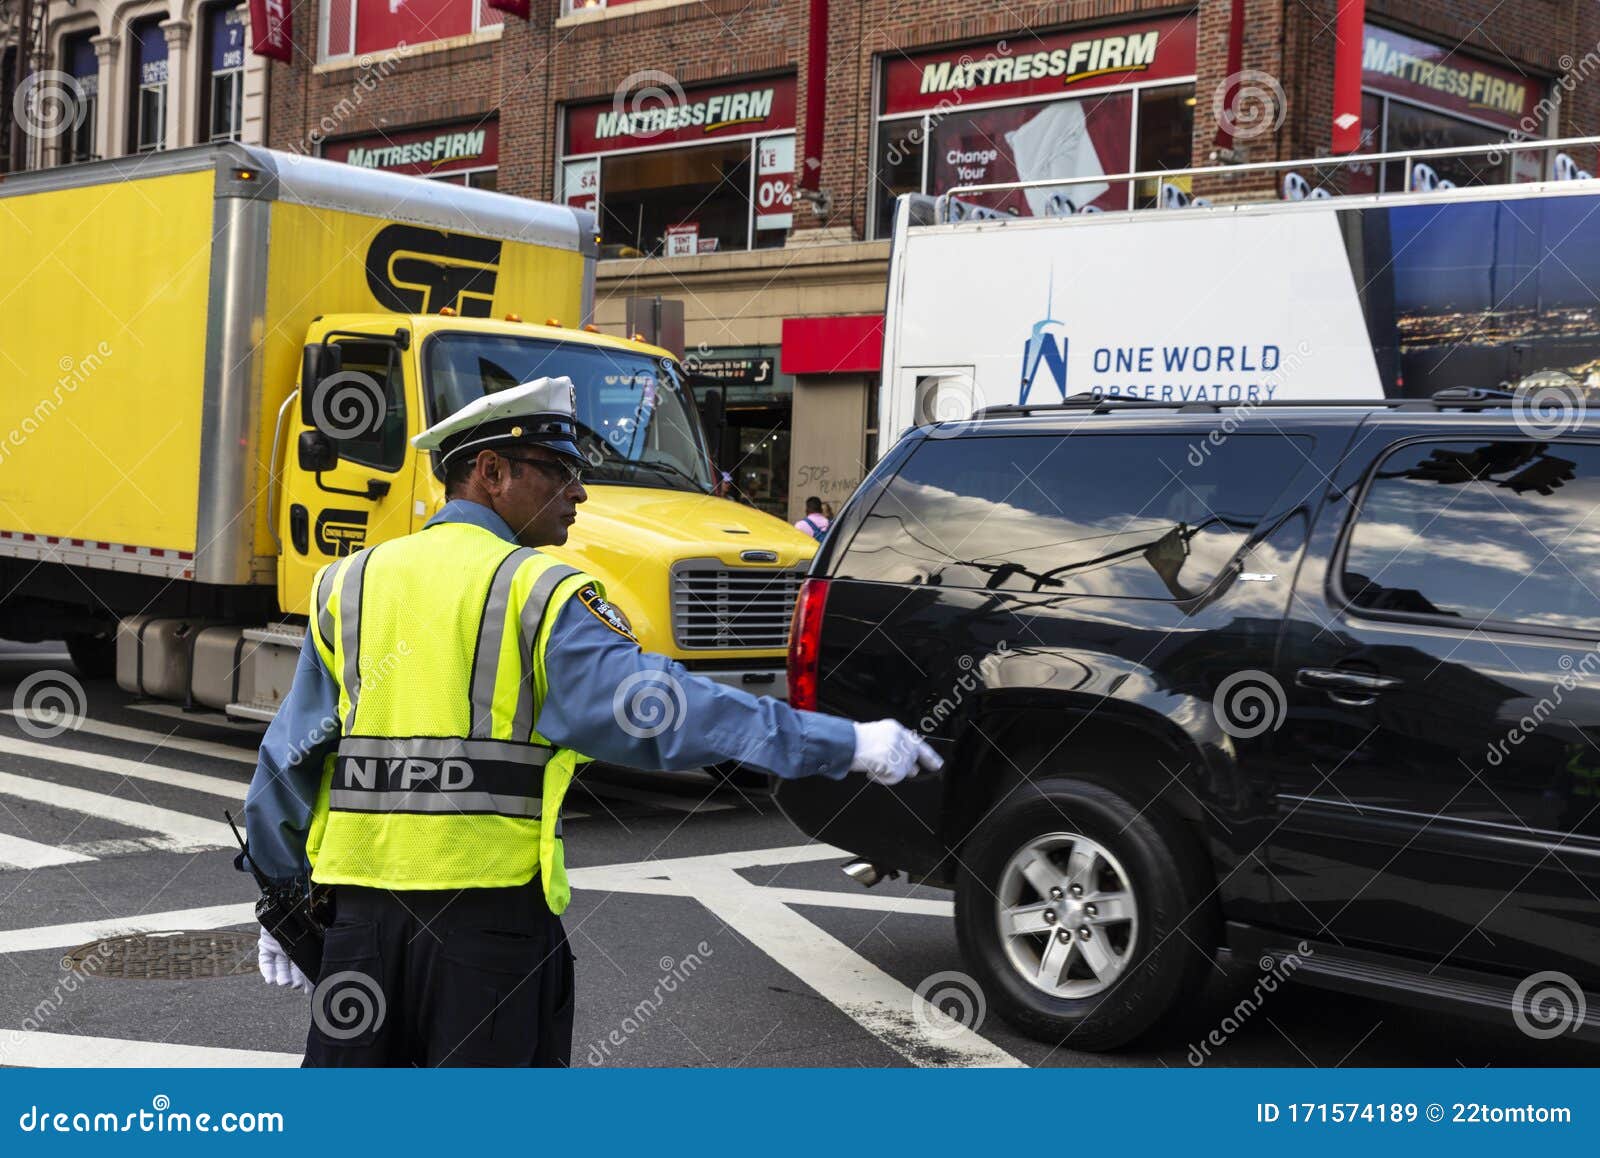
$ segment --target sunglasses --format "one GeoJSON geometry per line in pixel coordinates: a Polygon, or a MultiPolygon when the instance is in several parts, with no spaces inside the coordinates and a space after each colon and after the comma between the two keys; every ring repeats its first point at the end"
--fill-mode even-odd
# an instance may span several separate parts
{"type": "Polygon", "coordinates": [[[554,482],[564,486],[583,483],[584,472],[583,468],[569,465],[565,462],[515,456],[501,453],[501,457],[510,462],[531,466],[538,469],[554,482]]]}

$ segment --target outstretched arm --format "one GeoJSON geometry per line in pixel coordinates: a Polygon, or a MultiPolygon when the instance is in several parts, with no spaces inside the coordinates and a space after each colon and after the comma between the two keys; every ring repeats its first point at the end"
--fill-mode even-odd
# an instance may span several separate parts
{"type": "Polygon", "coordinates": [[[787,778],[818,774],[840,779],[849,771],[856,746],[852,722],[820,713],[795,710],[773,697],[759,697],[696,675],[668,657],[646,651],[575,598],[562,605],[546,651],[548,692],[535,726],[545,738],[606,763],[649,770],[689,769],[735,759],[787,778]]]}

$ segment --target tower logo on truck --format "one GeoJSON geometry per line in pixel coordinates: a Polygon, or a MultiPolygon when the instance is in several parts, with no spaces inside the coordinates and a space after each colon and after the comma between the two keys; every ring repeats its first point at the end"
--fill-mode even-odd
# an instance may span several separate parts
{"type": "Polygon", "coordinates": [[[396,224],[385,227],[374,238],[367,251],[365,269],[369,288],[381,307],[398,313],[431,314],[449,306],[461,317],[490,317],[502,246],[501,241],[409,225],[396,224]]]}
{"type": "Polygon", "coordinates": [[[1024,346],[1018,404],[1026,405],[1042,373],[1052,381],[1062,401],[1067,393],[1067,375],[1066,362],[1068,343],[1065,324],[1051,316],[1053,312],[1053,274],[1052,270],[1044,319],[1034,323],[1031,333],[1024,346]]]}

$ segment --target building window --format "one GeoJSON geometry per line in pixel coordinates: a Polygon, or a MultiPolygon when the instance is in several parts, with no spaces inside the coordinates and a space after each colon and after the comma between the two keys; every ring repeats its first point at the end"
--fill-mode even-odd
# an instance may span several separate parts
{"type": "Polygon", "coordinates": [[[562,0],[561,9],[562,16],[601,9],[620,9],[639,2],[641,0],[562,0]]]}
{"type": "MultiPolygon", "coordinates": [[[[1139,90],[1136,95],[1138,109],[1134,169],[1140,172],[1187,169],[1192,163],[1193,110],[1196,103],[1195,86],[1189,84],[1163,88],[1139,90]]],[[[1153,178],[1138,182],[1134,192],[1136,208],[1158,207],[1160,201],[1162,184],[1172,184],[1186,194],[1192,194],[1189,177],[1180,177],[1168,182],[1153,178]]]]}
{"type": "Polygon", "coordinates": [[[65,70],[72,76],[77,88],[75,114],[62,139],[60,163],[76,163],[96,159],[95,145],[98,110],[98,61],[92,42],[93,32],[83,32],[65,38],[62,43],[62,58],[65,70]]]}
{"type": "Polygon", "coordinates": [[[167,43],[160,25],[162,17],[158,16],[133,23],[130,32],[131,59],[135,64],[131,71],[132,89],[131,115],[129,119],[130,151],[138,153],[155,151],[165,148],[167,80],[167,43]]]}
{"type": "MultiPolygon", "coordinates": [[[[1056,179],[1072,182],[1058,186],[960,195],[963,202],[1007,215],[1036,216],[1151,206],[1163,201],[1163,182],[1152,179],[1136,187],[1100,178],[1135,168],[1184,168],[1190,164],[1194,104],[1195,18],[1173,17],[1116,26],[1038,34],[1023,46],[1014,38],[988,44],[888,56],[881,61],[871,230],[874,237],[889,234],[895,198],[906,193],[942,194],[958,187],[1056,179]]],[[[1187,180],[1177,179],[1172,186],[1187,194],[1187,180]]]]}
{"type": "Polygon", "coordinates": [[[487,168],[442,174],[429,178],[447,183],[473,188],[492,190],[497,189],[497,168],[487,168]]]}
{"type": "MultiPolygon", "coordinates": [[[[1385,100],[1381,123],[1389,151],[1416,151],[1441,148],[1489,145],[1505,139],[1503,132],[1391,99],[1385,100]]],[[[1413,168],[1413,184],[1419,187],[1429,182],[1428,172],[1457,186],[1504,183],[1509,179],[1510,165],[1504,157],[1490,161],[1485,155],[1470,155],[1462,157],[1440,157],[1427,159],[1428,169],[1413,168]]],[[[1389,191],[1404,190],[1406,178],[1404,162],[1391,162],[1383,165],[1382,188],[1389,191]]]]}
{"type": "Polygon", "coordinates": [[[404,45],[410,47],[476,33],[502,24],[502,12],[488,7],[484,0],[407,0],[406,4],[385,0],[326,0],[319,12],[319,59],[326,61],[392,51],[404,45]]]}
{"type": "Polygon", "coordinates": [[[557,192],[560,200],[598,213],[603,256],[677,256],[781,246],[791,225],[795,158],[793,77],[730,83],[682,93],[663,92],[666,101],[640,100],[623,107],[612,101],[567,108],[564,118],[565,154],[557,192]]]}
{"type": "Polygon", "coordinates": [[[206,54],[203,63],[207,78],[203,91],[202,119],[210,141],[240,140],[242,128],[245,29],[247,20],[244,11],[230,3],[205,8],[206,32],[206,54]]]}

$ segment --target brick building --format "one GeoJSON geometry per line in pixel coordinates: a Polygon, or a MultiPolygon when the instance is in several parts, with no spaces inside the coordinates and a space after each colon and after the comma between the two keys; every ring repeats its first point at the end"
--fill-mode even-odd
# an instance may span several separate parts
{"type": "MultiPolygon", "coordinates": [[[[861,478],[873,429],[890,210],[895,193],[1038,176],[1081,179],[1055,192],[972,196],[1004,211],[1034,213],[1153,206],[1165,198],[1275,196],[1273,175],[1113,182],[1099,175],[1206,164],[1217,154],[1220,113],[1233,131],[1229,162],[1320,156],[1330,149],[1339,0],[1246,0],[1236,36],[1232,1],[1089,0],[1015,4],[954,0],[931,6],[888,0],[832,3],[824,35],[813,36],[809,0],[531,0],[528,20],[473,0],[308,0],[293,7],[294,61],[271,64],[265,124],[270,145],[594,208],[603,234],[595,321],[621,333],[626,298],[656,295],[684,302],[687,351],[701,387],[723,391],[730,419],[719,455],[748,495],[771,510],[796,514],[807,493],[840,498],[861,478]],[[820,164],[805,160],[812,76],[825,76],[820,164]],[[792,189],[811,175],[821,196],[797,200],[792,189]]],[[[1362,46],[1362,149],[1407,150],[1600,131],[1600,7],[1580,0],[1366,0],[1362,46]]],[[[1456,180],[1533,176],[1523,162],[1440,161],[1438,175],[1456,180]]],[[[1403,170],[1368,166],[1330,176],[1345,191],[1397,187],[1403,170]]]]}
{"type": "Polygon", "coordinates": [[[0,0],[0,166],[0,170],[58,165],[221,140],[265,144],[268,62],[249,53],[249,12],[241,0],[32,0],[32,69],[21,69],[18,30],[22,7],[18,0],[0,0]],[[21,146],[11,157],[13,140],[21,146]]]}

